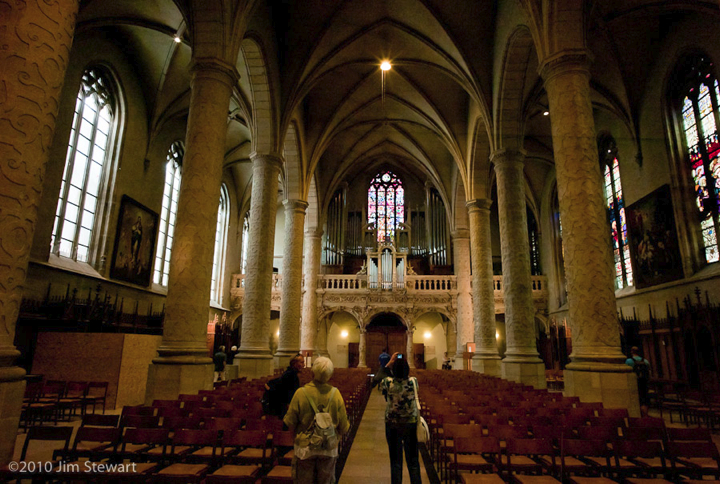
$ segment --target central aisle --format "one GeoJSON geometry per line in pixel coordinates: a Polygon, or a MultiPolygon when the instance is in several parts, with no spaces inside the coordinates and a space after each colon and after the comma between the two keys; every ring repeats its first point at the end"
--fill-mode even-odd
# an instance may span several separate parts
{"type": "MultiPolygon", "coordinates": [[[[385,403],[383,395],[373,388],[342,473],[339,484],[351,484],[362,483],[387,484],[391,482],[390,462],[385,433],[384,415],[385,403]]],[[[421,454],[420,458],[420,465],[423,484],[430,484],[421,454]]],[[[405,462],[403,468],[403,483],[410,483],[410,481],[405,462]]]]}

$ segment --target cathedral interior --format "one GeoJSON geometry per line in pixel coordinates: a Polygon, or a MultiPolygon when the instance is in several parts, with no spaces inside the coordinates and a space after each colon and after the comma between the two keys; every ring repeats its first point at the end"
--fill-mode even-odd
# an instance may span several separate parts
{"type": "Polygon", "coordinates": [[[154,0],[63,0],[56,2],[0,2],[0,394],[0,464],[11,458],[27,374],[59,380],[109,380],[111,406],[133,405],[213,387],[212,355],[220,344],[238,349],[228,373],[249,378],[270,375],[296,354],[329,356],[337,367],[373,367],[382,348],[406,353],[415,368],[438,369],[444,363],[544,389],[562,373],[565,395],[639,413],[635,376],[625,362],[630,346],[639,346],[657,378],[717,391],[720,348],[718,227],[720,223],[720,69],[720,10],[716,0],[449,0],[154,0]]]}

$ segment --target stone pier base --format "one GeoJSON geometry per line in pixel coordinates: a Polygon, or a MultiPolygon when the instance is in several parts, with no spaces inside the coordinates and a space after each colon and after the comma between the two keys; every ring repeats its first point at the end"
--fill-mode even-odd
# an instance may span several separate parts
{"type": "Polygon", "coordinates": [[[547,386],[545,375],[545,368],[544,364],[541,360],[533,361],[525,361],[506,358],[502,360],[501,369],[501,377],[507,380],[532,386],[537,389],[545,389],[547,386]]]}
{"type": "Polygon", "coordinates": [[[627,408],[629,413],[630,417],[640,417],[640,410],[636,375],[631,371],[600,371],[571,369],[572,363],[564,371],[564,396],[578,396],[584,402],[602,402],[605,408],[627,408]]]}
{"type": "Polygon", "coordinates": [[[22,380],[6,381],[0,382],[0,466],[4,465],[10,462],[13,457],[20,418],[22,404],[26,383],[22,380]]]}
{"type": "Polygon", "coordinates": [[[211,390],[213,386],[214,366],[209,362],[205,364],[177,364],[155,363],[149,365],[145,405],[151,405],[154,399],[175,399],[181,394],[197,394],[199,390],[211,390]]]}
{"type": "Polygon", "coordinates": [[[485,357],[475,355],[472,360],[472,370],[489,376],[500,377],[502,373],[501,364],[501,360],[499,356],[491,357],[493,356],[485,357]]]}
{"type": "Polygon", "coordinates": [[[273,375],[275,367],[274,359],[269,353],[268,355],[258,356],[236,356],[234,361],[238,368],[238,377],[245,377],[249,380],[270,375],[273,375]]]}

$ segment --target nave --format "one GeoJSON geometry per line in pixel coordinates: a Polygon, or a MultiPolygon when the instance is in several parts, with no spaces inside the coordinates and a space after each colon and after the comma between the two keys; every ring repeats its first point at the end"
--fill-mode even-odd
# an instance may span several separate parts
{"type": "MultiPolygon", "coordinates": [[[[549,482],[587,476],[605,476],[605,484],[650,478],[663,482],[686,483],[691,479],[720,479],[717,422],[697,420],[698,415],[675,410],[661,414],[654,407],[649,418],[630,418],[626,409],[604,408],[603,404],[581,402],[576,398],[470,372],[417,370],[424,416],[430,424],[432,439],[421,454],[422,483],[449,482],[473,482],[478,479],[508,482],[528,471],[539,473],[549,482]]],[[[263,379],[248,382],[239,381],[197,394],[182,395],[177,401],[155,401],[152,405],[126,407],[99,415],[100,410],[84,415],[59,415],[61,422],[52,422],[49,414],[30,422],[30,429],[17,435],[14,462],[50,462],[63,442],[34,442],[23,459],[22,455],[27,436],[43,430],[68,430],[66,462],[89,459],[101,463],[137,462],[142,475],[122,476],[144,482],[165,482],[170,468],[188,472],[182,482],[219,483],[218,473],[233,471],[231,482],[261,484],[290,482],[289,463],[292,441],[282,441],[286,435],[272,418],[260,417],[258,409],[263,379]],[[262,443],[255,448],[239,442],[234,436],[260,430],[262,443]],[[164,439],[151,443],[131,439],[140,429],[164,434],[164,439]],[[180,434],[210,434],[208,442],[179,442],[180,434]],[[115,435],[114,440],[103,438],[81,440],[79,435],[100,431],[115,435]],[[106,417],[114,422],[97,431],[106,417]]],[[[341,441],[338,472],[341,483],[368,482],[390,482],[390,465],[384,433],[384,399],[379,392],[370,388],[366,370],[339,369],[330,382],[342,390],[352,429],[341,441]]],[[[92,482],[106,476],[102,472],[67,475],[67,466],[55,461],[55,470],[43,476],[92,482]]],[[[307,370],[300,376],[303,383],[310,378],[307,370]]]]}

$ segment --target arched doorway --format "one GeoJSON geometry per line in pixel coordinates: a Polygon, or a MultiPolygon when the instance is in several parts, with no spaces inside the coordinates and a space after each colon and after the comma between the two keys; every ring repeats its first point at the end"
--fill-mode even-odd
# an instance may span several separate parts
{"type": "Polygon", "coordinates": [[[398,316],[392,313],[381,313],[373,318],[366,328],[366,361],[368,366],[372,369],[376,369],[379,364],[379,356],[384,348],[387,348],[389,354],[396,352],[405,353],[407,346],[407,337],[406,328],[398,316]]]}

